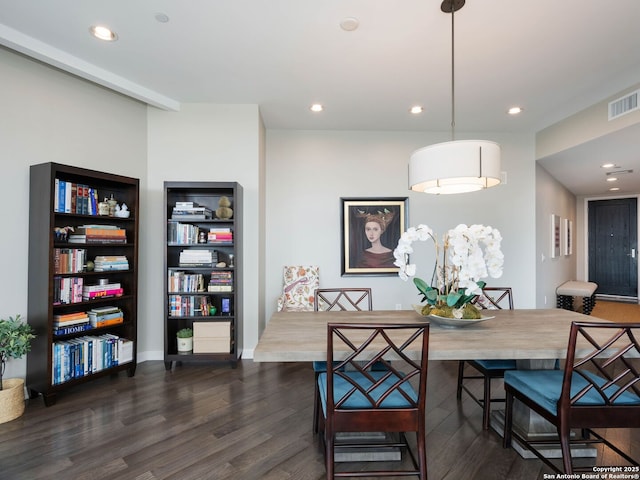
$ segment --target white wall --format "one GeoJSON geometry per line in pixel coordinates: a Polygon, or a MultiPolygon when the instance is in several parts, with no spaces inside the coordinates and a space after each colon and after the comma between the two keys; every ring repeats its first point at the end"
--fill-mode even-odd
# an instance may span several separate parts
{"type": "MultiPolygon", "coordinates": [[[[555,289],[567,280],[576,279],[576,270],[577,260],[582,253],[578,248],[576,240],[580,228],[576,216],[576,197],[567,190],[542,167],[537,164],[536,169],[536,216],[537,220],[536,239],[536,263],[537,267],[536,296],[536,308],[554,308],[556,304],[556,298],[555,289]],[[564,227],[564,219],[573,220],[574,232],[573,255],[565,256],[561,248],[560,256],[552,259],[552,228],[551,217],[552,213],[561,217],[561,231],[564,227]]],[[[563,230],[562,237],[563,241],[565,232],[563,230]]]]}
{"type": "MultiPolygon", "coordinates": [[[[321,285],[369,285],[373,288],[375,309],[393,309],[398,302],[406,309],[418,299],[414,286],[395,277],[340,277],[340,197],[409,197],[409,224],[426,223],[441,234],[461,222],[488,224],[502,230],[505,265],[503,278],[491,282],[514,287],[516,307],[528,308],[536,306],[536,200],[534,135],[491,134],[473,135],[458,134],[459,138],[482,138],[498,141],[503,147],[503,170],[507,171],[508,184],[481,192],[452,196],[433,196],[408,192],[406,184],[407,159],[414,149],[448,139],[448,133],[300,131],[264,130],[256,105],[184,105],[181,112],[162,112],[0,48],[0,105],[0,142],[4,177],[10,180],[0,194],[4,206],[21,205],[25,208],[4,208],[2,216],[11,233],[1,237],[0,247],[9,252],[3,265],[13,275],[0,279],[2,318],[27,311],[27,304],[28,168],[31,164],[53,161],[141,178],[140,285],[138,350],[140,361],[163,358],[163,303],[157,293],[163,291],[163,181],[168,180],[238,181],[244,186],[245,208],[243,213],[245,241],[244,274],[245,358],[250,358],[258,336],[272,312],[281,289],[283,264],[314,263],[321,266],[321,285]]],[[[429,244],[420,244],[415,255],[423,277],[430,276],[429,244]]],[[[10,362],[8,375],[24,376],[25,361],[10,362]]]]}
{"type": "Polygon", "coordinates": [[[260,175],[264,155],[261,148],[262,126],[257,105],[229,105],[183,104],[180,112],[163,111],[150,107],[148,111],[148,211],[142,226],[141,246],[154,261],[147,264],[147,270],[141,273],[140,303],[148,306],[146,324],[149,328],[148,337],[140,359],[163,359],[163,329],[164,303],[158,294],[163,291],[166,275],[163,271],[163,241],[165,237],[163,187],[164,181],[237,181],[243,186],[243,283],[244,347],[251,349],[258,341],[259,305],[260,239],[263,235],[260,231],[260,175]]]}
{"type": "MultiPolygon", "coordinates": [[[[3,187],[0,191],[0,203],[5,234],[0,236],[0,250],[3,254],[2,267],[4,275],[0,276],[0,319],[19,314],[27,317],[27,302],[29,166],[40,163],[53,162],[121,174],[141,179],[141,188],[146,189],[146,106],[127,98],[0,48],[0,158],[2,167],[3,187]]],[[[6,377],[24,377],[26,372],[26,358],[8,361],[6,377]]],[[[143,253],[139,258],[142,266],[147,260],[143,253]]],[[[141,211],[143,215],[147,207],[141,199],[141,211]]],[[[139,310],[144,317],[144,306],[139,310]]]]}
{"type": "MultiPolygon", "coordinates": [[[[412,283],[405,283],[396,276],[378,277],[341,277],[340,260],[341,250],[340,197],[409,197],[409,226],[425,222],[440,234],[460,223],[480,223],[498,228],[502,233],[505,258],[504,276],[499,280],[489,279],[489,284],[513,286],[517,308],[532,308],[535,303],[535,183],[534,141],[532,135],[483,134],[480,138],[498,141],[502,146],[502,167],[508,174],[508,184],[484,191],[454,196],[434,196],[410,192],[407,187],[407,163],[412,150],[444,139],[442,134],[394,132],[283,131],[267,130],[267,172],[266,303],[264,307],[268,318],[275,309],[282,285],[282,269],[284,265],[311,264],[320,266],[320,283],[322,287],[345,286],[370,286],[373,290],[374,309],[394,309],[397,303],[407,310],[419,299],[412,283]]],[[[428,259],[430,244],[419,244],[414,256],[420,270],[419,276],[429,278],[434,264],[428,259]]]]}

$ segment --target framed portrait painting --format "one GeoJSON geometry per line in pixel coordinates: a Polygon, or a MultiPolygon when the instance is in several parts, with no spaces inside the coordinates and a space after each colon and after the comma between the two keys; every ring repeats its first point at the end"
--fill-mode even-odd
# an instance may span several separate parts
{"type": "Polygon", "coordinates": [[[406,228],[408,219],[408,197],[400,198],[341,198],[342,268],[342,276],[359,275],[396,275],[399,269],[394,264],[393,251],[406,228]]]}

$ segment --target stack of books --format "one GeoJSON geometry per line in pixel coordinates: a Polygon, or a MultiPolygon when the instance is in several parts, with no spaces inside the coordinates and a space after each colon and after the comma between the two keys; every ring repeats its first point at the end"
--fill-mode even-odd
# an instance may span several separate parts
{"type": "Polygon", "coordinates": [[[179,266],[183,267],[188,266],[196,267],[203,266],[212,266],[213,263],[217,263],[217,252],[205,249],[192,249],[190,250],[181,250],[179,257],[179,266]]]}
{"type": "Polygon", "coordinates": [[[92,328],[87,312],[76,312],[72,313],[54,315],[53,325],[54,327],[53,332],[54,336],[58,336],[81,332],[92,328]]]}
{"type": "Polygon", "coordinates": [[[82,297],[84,301],[100,298],[119,297],[123,295],[123,289],[120,283],[110,283],[112,284],[99,285],[87,285],[83,287],[83,292],[82,297]]]}
{"type": "Polygon", "coordinates": [[[113,306],[106,306],[89,310],[88,315],[90,323],[93,328],[97,328],[109,326],[123,323],[124,319],[122,310],[120,308],[113,306]]]}
{"type": "Polygon", "coordinates": [[[208,286],[208,292],[229,292],[233,291],[233,273],[230,271],[212,271],[210,279],[208,286]]]}
{"type": "Polygon", "coordinates": [[[233,244],[233,231],[229,228],[218,228],[215,227],[210,229],[208,233],[208,243],[214,243],[233,244]]]}
{"type": "Polygon", "coordinates": [[[99,272],[116,270],[120,271],[129,270],[129,265],[128,260],[126,256],[116,255],[114,256],[96,256],[94,263],[94,271],[99,272]]]}
{"type": "Polygon", "coordinates": [[[213,213],[210,208],[202,206],[195,202],[176,202],[175,206],[172,211],[172,220],[205,220],[213,218],[213,213]]]}
{"type": "Polygon", "coordinates": [[[126,243],[126,230],[113,225],[82,225],[74,229],[74,233],[69,235],[68,242],[71,243],[115,243],[119,244],[126,243]]]}

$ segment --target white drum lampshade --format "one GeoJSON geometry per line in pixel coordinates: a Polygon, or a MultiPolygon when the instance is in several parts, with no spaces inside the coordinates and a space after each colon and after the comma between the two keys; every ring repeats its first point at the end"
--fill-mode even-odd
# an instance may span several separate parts
{"type": "Polygon", "coordinates": [[[417,150],[411,155],[409,163],[409,188],[414,191],[436,194],[452,194],[476,191],[492,187],[498,185],[501,180],[501,146],[495,142],[482,140],[460,140],[435,144],[417,150]]]}

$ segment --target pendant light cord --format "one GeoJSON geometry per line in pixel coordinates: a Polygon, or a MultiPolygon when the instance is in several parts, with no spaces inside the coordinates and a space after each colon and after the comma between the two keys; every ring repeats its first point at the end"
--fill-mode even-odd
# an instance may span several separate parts
{"type": "Polygon", "coordinates": [[[455,142],[455,71],[454,64],[455,66],[454,41],[455,36],[454,33],[454,16],[455,10],[454,1],[452,0],[451,3],[451,96],[452,100],[451,105],[451,140],[455,142]]]}

